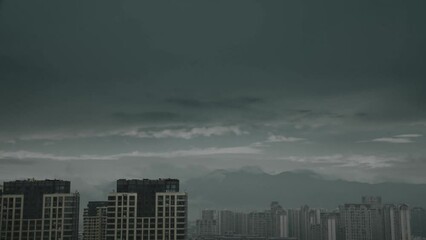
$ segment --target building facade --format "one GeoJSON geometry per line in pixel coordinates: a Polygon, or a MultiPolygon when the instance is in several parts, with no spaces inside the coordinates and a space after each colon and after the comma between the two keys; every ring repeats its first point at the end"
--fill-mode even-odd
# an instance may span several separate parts
{"type": "Polygon", "coordinates": [[[342,218],[345,229],[345,240],[373,240],[372,217],[371,204],[346,204],[343,206],[341,206],[340,211],[342,215],[342,218]]]}
{"type": "Polygon", "coordinates": [[[410,211],[408,205],[404,204],[385,204],[383,208],[383,221],[384,239],[388,240],[411,240],[411,224],[410,211]]]}
{"type": "Polygon", "coordinates": [[[83,240],[104,240],[106,236],[105,237],[106,231],[107,211],[108,201],[93,201],[89,202],[87,208],[84,209],[83,218],[83,240]]]}
{"type": "Polygon", "coordinates": [[[411,225],[412,235],[416,237],[421,237],[426,238],[426,209],[425,209],[421,207],[415,207],[410,210],[411,211],[410,215],[411,219],[411,225]]]}
{"type": "Polygon", "coordinates": [[[343,239],[342,229],[341,222],[340,213],[336,212],[331,212],[327,213],[321,213],[321,230],[322,240],[339,240],[343,239]]]}
{"type": "Polygon", "coordinates": [[[200,236],[212,236],[217,235],[219,234],[219,230],[218,217],[217,211],[213,210],[202,210],[201,217],[201,219],[196,220],[196,234],[200,236]]]}
{"type": "Polygon", "coordinates": [[[143,180],[124,180],[122,179],[117,181],[117,192],[109,194],[106,215],[106,240],[113,240],[119,239],[134,240],[180,240],[186,239],[187,233],[187,194],[179,191],[179,181],[175,179],[143,180]]]}
{"type": "Polygon", "coordinates": [[[27,240],[32,239],[43,240],[47,239],[78,240],[79,203],[80,197],[78,193],[70,193],[70,182],[58,180],[46,180],[42,181],[32,180],[5,182],[3,195],[1,196],[0,227],[0,240],[27,240]]]}

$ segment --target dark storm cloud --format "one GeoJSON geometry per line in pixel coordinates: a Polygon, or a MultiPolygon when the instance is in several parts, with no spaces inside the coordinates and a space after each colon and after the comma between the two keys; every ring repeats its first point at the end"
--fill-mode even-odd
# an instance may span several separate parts
{"type": "Polygon", "coordinates": [[[11,165],[31,165],[35,164],[35,162],[31,160],[25,160],[13,158],[4,158],[0,159],[0,165],[6,165],[4,166],[11,165]]]}
{"type": "Polygon", "coordinates": [[[164,112],[156,111],[154,112],[132,113],[127,113],[121,112],[113,114],[113,117],[125,122],[142,122],[140,123],[147,122],[170,122],[183,120],[180,114],[172,112],[164,112]]]}
{"type": "Polygon", "coordinates": [[[225,108],[244,108],[254,104],[263,102],[264,100],[260,98],[256,97],[242,97],[234,99],[214,100],[203,100],[187,98],[168,98],[166,101],[169,103],[185,107],[194,108],[220,108],[218,109],[225,108]]]}
{"type": "MultiPolygon", "coordinates": [[[[79,121],[82,125],[86,121],[77,117],[90,111],[91,121],[103,122],[103,115],[121,112],[135,112],[137,108],[161,107],[163,98],[178,106],[197,108],[238,108],[258,103],[263,97],[245,98],[231,95],[236,94],[243,96],[257,91],[274,100],[322,97],[373,89],[389,88],[398,90],[400,97],[388,100],[388,106],[381,106],[383,110],[370,117],[376,119],[418,115],[425,99],[423,78],[424,74],[426,30],[422,27],[425,17],[420,10],[426,6],[422,1],[361,1],[346,3],[333,0],[320,3],[316,1],[283,1],[267,2],[245,1],[191,1],[165,4],[154,2],[125,1],[121,2],[96,0],[68,2],[48,1],[43,3],[31,1],[18,2],[4,1],[1,17],[0,32],[1,77],[5,84],[2,93],[2,107],[9,106],[3,114],[3,122],[12,124],[19,118],[19,126],[24,124],[24,118],[39,126],[47,121],[51,125],[69,125],[79,121]],[[42,114],[30,113],[27,109],[41,109],[42,114]],[[224,96],[214,99],[211,95],[222,91],[224,96]]],[[[313,103],[322,104],[314,98],[313,103]]]]}
{"type": "MultiPolygon", "coordinates": [[[[211,151],[220,146],[226,150],[250,150],[251,144],[265,141],[270,136],[281,136],[281,140],[302,139],[306,141],[282,141],[263,148],[265,159],[272,155],[306,154],[331,156],[340,152],[389,153],[412,152],[423,155],[422,139],[396,146],[377,142],[365,144],[357,142],[408,133],[426,134],[424,124],[426,118],[425,103],[426,27],[425,0],[321,1],[314,0],[294,1],[142,1],[84,0],[66,1],[0,0],[0,141],[16,140],[14,144],[0,142],[0,147],[11,152],[29,151],[39,153],[38,159],[50,159],[60,156],[72,162],[88,152],[94,156],[115,155],[125,152],[186,151],[192,147],[211,151]],[[233,126],[248,134],[199,135],[174,145],[169,140],[171,134],[186,136],[187,131],[225,128],[233,126]],[[173,132],[160,138],[129,139],[122,134],[126,129],[173,132]],[[226,149],[226,144],[250,148],[226,149]],[[59,140],[53,146],[41,141],[59,140]]],[[[259,165],[269,165],[267,161],[237,158],[228,163],[226,157],[217,155],[202,164],[237,168],[250,160],[259,165]]],[[[133,160],[129,166],[119,163],[110,163],[105,169],[123,165],[122,175],[142,163],[133,160]]],[[[48,163],[35,168],[41,176],[52,168],[48,163]]],[[[307,162],[305,168],[320,166],[307,162]]],[[[70,163],[81,168],[83,163],[70,163]]]]}

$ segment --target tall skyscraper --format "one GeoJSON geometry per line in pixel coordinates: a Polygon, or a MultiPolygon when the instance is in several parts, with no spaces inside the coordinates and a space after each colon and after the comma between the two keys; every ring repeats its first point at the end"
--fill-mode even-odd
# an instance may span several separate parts
{"type": "Polygon", "coordinates": [[[79,201],[80,198],[78,193],[70,193],[70,182],[59,180],[44,180],[42,181],[34,180],[5,182],[3,194],[1,198],[0,227],[0,240],[10,240],[44,239],[78,240],[79,201]]]}
{"type": "Polygon", "coordinates": [[[121,179],[117,181],[117,192],[109,194],[108,198],[106,239],[110,240],[121,239],[131,240],[129,239],[176,240],[185,239],[187,235],[187,194],[179,191],[179,181],[176,179],[166,179],[150,180],[146,179],[140,180],[129,180],[121,179]]]}
{"type": "Polygon", "coordinates": [[[108,201],[91,201],[84,210],[83,219],[83,240],[104,240],[105,238],[106,231],[107,211],[108,201]]]}

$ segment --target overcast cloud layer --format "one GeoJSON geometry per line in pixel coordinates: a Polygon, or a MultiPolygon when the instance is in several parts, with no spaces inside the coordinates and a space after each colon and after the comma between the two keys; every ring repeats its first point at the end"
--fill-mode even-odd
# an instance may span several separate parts
{"type": "Polygon", "coordinates": [[[388,181],[426,183],[426,67],[426,2],[422,0],[302,1],[200,1],[72,0],[64,1],[2,0],[0,9],[0,181],[30,177],[71,179],[75,188],[94,192],[94,198],[102,195],[94,186],[108,183],[118,178],[143,178],[176,177],[184,180],[204,174],[215,169],[236,169],[248,166],[257,166],[270,173],[306,169],[328,176],[366,182],[388,181]]]}

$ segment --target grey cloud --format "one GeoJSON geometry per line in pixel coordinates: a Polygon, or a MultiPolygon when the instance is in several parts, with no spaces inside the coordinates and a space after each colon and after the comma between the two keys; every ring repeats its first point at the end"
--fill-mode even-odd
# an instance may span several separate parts
{"type": "Polygon", "coordinates": [[[354,116],[359,118],[363,118],[368,116],[368,113],[362,112],[357,112],[359,113],[355,113],[354,116]]]}
{"type": "Polygon", "coordinates": [[[392,137],[387,137],[377,138],[367,141],[360,141],[363,142],[377,142],[392,143],[396,144],[403,143],[401,144],[407,143],[411,143],[416,142],[412,139],[414,138],[418,138],[424,136],[420,134],[399,134],[401,135],[396,135],[392,137]]]}
{"type": "Polygon", "coordinates": [[[238,135],[248,134],[248,132],[242,130],[237,126],[210,126],[208,127],[196,127],[189,129],[175,128],[177,129],[164,129],[155,131],[151,130],[147,131],[142,129],[132,130],[128,131],[118,132],[117,135],[124,136],[143,138],[172,138],[191,139],[197,137],[204,137],[219,136],[231,134],[238,135]]]}
{"type": "MultiPolygon", "coordinates": [[[[413,88],[402,82],[407,72],[414,75],[406,78],[415,79],[425,73],[403,69],[398,74],[389,71],[400,64],[417,71],[423,61],[420,54],[423,50],[421,42],[424,32],[419,24],[424,17],[418,11],[424,3],[395,1],[389,4],[386,12],[373,3],[363,2],[346,6],[334,1],[329,1],[320,6],[314,1],[308,1],[304,4],[292,1],[268,3],[253,1],[222,2],[212,3],[192,1],[185,3],[167,5],[149,2],[124,1],[120,2],[104,1],[59,2],[50,0],[43,4],[29,1],[25,4],[19,5],[12,1],[4,2],[0,32],[4,33],[2,53],[6,62],[15,62],[22,72],[32,63],[45,71],[56,73],[40,82],[27,80],[7,81],[9,96],[21,95],[20,100],[10,97],[1,102],[10,107],[2,116],[17,129],[26,124],[25,118],[31,119],[33,124],[62,127],[71,125],[75,122],[83,124],[85,119],[76,118],[81,111],[90,116],[87,126],[94,122],[107,124],[103,118],[109,112],[116,112],[116,118],[127,122],[154,120],[157,116],[137,116],[139,111],[149,111],[154,107],[162,108],[161,99],[168,99],[172,107],[180,106],[193,113],[187,118],[195,118],[200,115],[197,109],[238,109],[264,102],[265,111],[273,111],[269,104],[273,99],[277,105],[292,99],[305,99],[312,104],[322,105],[322,101],[311,97],[349,93],[370,88],[382,88],[384,83],[390,86],[401,84],[405,90],[402,95],[412,96],[413,88]],[[267,103],[260,97],[236,98],[226,97],[221,101],[208,96],[204,99],[190,97],[194,95],[212,95],[209,89],[241,95],[260,92],[269,97],[267,103]],[[25,110],[47,109],[45,114],[17,113],[25,110]],[[409,27],[416,29],[408,39],[404,29],[409,27]],[[395,49],[406,53],[399,57],[393,56],[395,49]],[[402,11],[411,12],[410,19],[403,18],[402,11]],[[359,22],[350,20],[359,16],[367,16],[359,22]],[[377,63],[384,64],[381,68],[369,69],[377,63]],[[180,15],[177,21],[166,20],[175,15],[180,15]],[[190,16],[199,16],[199,22],[194,22],[190,16]],[[363,63],[367,60],[375,59],[374,64],[363,63]],[[394,28],[402,31],[398,34],[389,30],[394,28]],[[26,21],[19,12],[27,12],[26,21]],[[122,105],[135,111],[123,111],[122,105]],[[237,20],[232,10],[239,10],[237,20]],[[214,19],[220,12],[224,19],[214,19]],[[37,33],[38,39],[30,38],[37,33]],[[163,10],[153,15],[156,9],[163,10]],[[357,51],[368,48],[372,51],[357,51]],[[246,77],[255,72],[255,77],[246,77]],[[203,36],[214,36],[211,40],[203,36]],[[201,27],[203,23],[211,28],[201,27]],[[191,96],[184,98],[171,96],[191,96]],[[22,85],[29,90],[23,91],[22,85]],[[276,31],[278,25],[282,31],[276,31]]],[[[391,119],[406,107],[402,104],[388,113],[372,113],[371,119],[391,119]]],[[[422,91],[417,91],[416,98],[404,98],[406,105],[422,102],[422,91]]],[[[403,115],[416,117],[421,112],[414,108],[403,115]]],[[[231,118],[235,113],[216,114],[224,118],[231,118]]],[[[415,81],[416,88],[421,90],[422,83],[415,81]]]]}
{"type": "Polygon", "coordinates": [[[88,155],[68,156],[37,152],[25,151],[24,150],[11,152],[5,151],[0,151],[0,160],[5,159],[9,161],[12,159],[25,160],[31,159],[36,160],[44,160],[67,161],[96,160],[103,160],[107,161],[118,160],[126,158],[161,158],[170,159],[184,157],[196,157],[216,155],[238,154],[243,155],[259,154],[263,151],[253,146],[238,146],[236,147],[223,147],[193,148],[185,150],[178,150],[158,152],[147,152],[137,151],[107,155],[88,155]]]}
{"type": "Polygon", "coordinates": [[[305,157],[293,156],[284,158],[282,159],[305,164],[323,165],[325,164],[331,166],[342,168],[352,167],[369,169],[382,168],[392,167],[396,162],[404,161],[394,157],[361,155],[347,155],[335,154],[337,155],[323,156],[305,157]]]}
{"type": "Polygon", "coordinates": [[[377,142],[394,143],[411,143],[414,142],[410,139],[406,138],[397,138],[393,137],[395,138],[389,137],[391,138],[377,138],[370,141],[371,142],[377,142]]]}
{"type": "Polygon", "coordinates": [[[189,98],[169,98],[165,101],[172,104],[192,108],[224,108],[239,109],[247,107],[255,104],[264,102],[263,98],[255,97],[242,97],[238,98],[231,99],[215,100],[204,100],[189,98]]]}
{"type": "MultiPolygon", "coordinates": [[[[270,131],[279,136],[308,139],[313,144],[272,144],[262,151],[261,161],[257,155],[212,154],[209,163],[203,155],[203,165],[235,167],[248,163],[268,167],[273,163],[264,160],[276,156],[308,154],[319,156],[329,156],[342,152],[372,156],[387,153],[411,152],[425,155],[424,138],[398,137],[402,133],[425,135],[425,77],[426,29],[425,0],[360,1],[318,0],[294,1],[187,1],[181,2],[90,0],[59,1],[7,0],[0,3],[0,148],[6,152],[16,152],[21,149],[46,154],[38,157],[81,156],[88,152],[94,156],[112,155],[141,148],[139,153],[155,153],[160,150],[170,153],[175,149],[191,149],[222,148],[226,145],[248,146],[252,143],[264,141],[270,131]],[[251,132],[242,137],[233,133],[200,138],[190,138],[186,131],[207,126],[240,126],[242,130],[251,132]],[[70,139],[55,142],[55,146],[47,146],[38,141],[18,141],[14,144],[5,144],[1,140],[24,139],[70,139]],[[409,144],[354,144],[354,142],[382,138],[393,141],[413,141],[409,144]],[[126,130],[147,133],[150,138],[120,137],[126,130]],[[184,136],[191,139],[180,138],[155,138],[154,136],[184,136]]],[[[20,172],[16,165],[3,165],[2,172],[20,172]]],[[[150,158],[141,156],[133,158],[133,166],[150,158]]],[[[289,161],[284,167],[313,166],[289,161]]],[[[34,174],[43,175],[49,167],[46,163],[45,169],[39,167],[34,174]]],[[[66,163],[78,162],[95,160],[74,158],[66,163]]],[[[120,174],[138,171],[123,167],[120,174]]],[[[368,174],[380,173],[386,168],[376,168],[368,174]]],[[[415,169],[409,169],[404,177],[409,178],[415,169]]],[[[202,159],[194,156],[187,159],[194,162],[202,159]]],[[[317,169],[329,164],[319,161],[317,169]]],[[[341,170],[331,167],[330,174],[341,170]]],[[[278,162],[276,168],[284,168],[278,162]]]]}
{"type": "MultiPolygon", "coordinates": [[[[180,126],[163,128],[155,127],[145,127],[133,126],[135,127],[119,128],[99,131],[65,132],[44,132],[19,136],[17,139],[2,141],[9,144],[16,144],[17,141],[57,141],[75,139],[101,138],[116,137],[141,138],[152,138],[159,139],[164,138],[191,139],[197,137],[204,137],[221,136],[231,134],[239,136],[250,132],[242,130],[239,126],[202,126],[189,128],[180,126]]],[[[46,142],[45,145],[53,144],[51,142],[46,142]]]]}
{"type": "Polygon", "coordinates": [[[7,158],[8,157],[4,158],[0,157],[0,165],[6,165],[4,166],[11,165],[30,165],[34,164],[34,162],[30,160],[21,159],[11,158],[13,157],[7,158]]]}
{"type": "Polygon", "coordinates": [[[184,119],[181,114],[175,113],[176,112],[154,111],[150,111],[152,112],[132,113],[127,113],[123,112],[115,113],[114,112],[113,117],[119,120],[126,122],[136,123],[151,122],[174,122],[179,121],[184,119]]]}
{"type": "Polygon", "coordinates": [[[413,122],[408,125],[412,126],[421,126],[426,127],[426,121],[416,121],[418,122],[413,122]]]}
{"type": "Polygon", "coordinates": [[[424,136],[420,134],[400,134],[402,135],[397,135],[393,137],[402,138],[416,138],[424,136]]]}
{"type": "Polygon", "coordinates": [[[276,135],[270,134],[268,138],[265,142],[275,143],[280,142],[298,142],[306,140],[307,139],[294,137],[289,137],[280,135],[276,135]]]}

